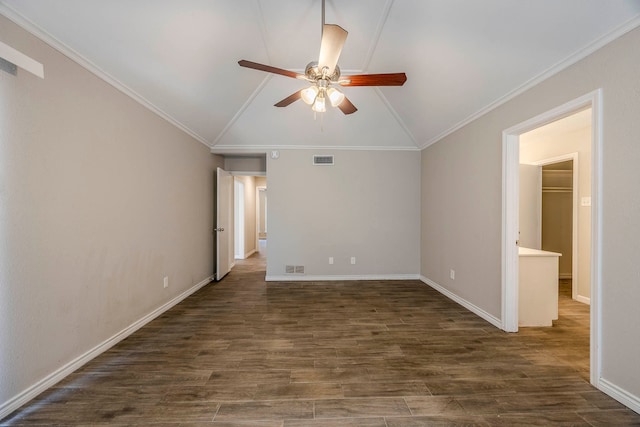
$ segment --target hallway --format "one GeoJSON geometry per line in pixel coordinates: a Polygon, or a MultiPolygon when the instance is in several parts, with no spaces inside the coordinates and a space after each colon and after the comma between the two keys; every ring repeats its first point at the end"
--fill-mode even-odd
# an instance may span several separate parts
{"type": "Polygon", "coordinates": [[[130,425],[156,423],[163,426],[205,425],[281,427],[332,426],[516,425],[640,425],[640,416],[589,385],[588,307],[561,295],[561,317],[553,328],[523,328],[519,334],[506,334],[418,281],[319,282],[265,283],[265,252],[237,262],[232,272],[219,283],[212,283],[90,363],[0,423],[4,425],[130,425]]]}

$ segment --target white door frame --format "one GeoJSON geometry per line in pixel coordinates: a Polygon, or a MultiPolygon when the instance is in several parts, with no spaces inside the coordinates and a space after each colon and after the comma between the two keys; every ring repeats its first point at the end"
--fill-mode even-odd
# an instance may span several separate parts
{"type": "Polygon", "coordinates": [[[602,205],[601,201],[602,181],[602,88],[592,92],[503,131],[503,175],[502,204],[503,208],[502,257],[502,329],[508,332],[518,332],[518,248],[516,244],[518,236],[519,170],[519,138],[521,134],[570,115],[585,108],[592,107],[592,168],[591,181],[592,185],[591,260],[590,353],[590,379],[592,384],[599,389],[599,380],[601,372],[601,344],[601,231],[602,205]]]}
{"type": "MultiPolygon", "coordinates": [[[[545,166],[551,164],[572,160],[573,161],[572,182],[572,269],[572,299],[578,300],[578,283],[579,279],[578,272],[578,245],[579,241],[578,230],[578,214],[579,206],[578,202],[579,198],[579,157],[577,152],[569,153],[552,158],[544,159],[530,163],[540,166],[545,166]]],[[[579,302],[585,302],[583,299],[579,302]]]]}

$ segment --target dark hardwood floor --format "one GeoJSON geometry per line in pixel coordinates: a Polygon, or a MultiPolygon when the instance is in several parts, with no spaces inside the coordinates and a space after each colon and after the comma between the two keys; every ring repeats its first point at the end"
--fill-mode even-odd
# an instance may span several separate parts
{"type": "Polygon", "coordinates": [[[308,427],[329,426],[528,425],[593,426],[640,425],[640,416],[589,385],[589,307],[571,300],[562,286],[559,319],[552,328],[522,328],[518,334],[504,333],[419,281],[299,283],[264,283],[264,258],[259,255],[239,263],[224,280],[207,286],[2,421],[1,425],[107,425],[308,427]]]}

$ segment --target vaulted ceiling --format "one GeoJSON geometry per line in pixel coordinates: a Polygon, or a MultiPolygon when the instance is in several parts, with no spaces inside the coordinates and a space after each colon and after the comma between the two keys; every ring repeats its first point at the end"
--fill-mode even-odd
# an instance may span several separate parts
{"type": "Polygon", "coordinates": [[[344,92],[359,110],[348,116],[333,108],[315,118],[309,106],[300,101],[281,109],[272,105],[305,86],[305,82],[237,66],[241,58],[303,73],[307,63],[317,59],[321,34],[321,0],[0,0],[0,11],[218,152],[255,152],[274,147],[333,147],[415,149],[427,146],[477,116],[577,60],[640,23],[640,0],[326,0],[326,22],[340,25],[350,33],[338,63],[344,74],[406,72],[408,80],[403,87],[345,87],[344,92]]]}

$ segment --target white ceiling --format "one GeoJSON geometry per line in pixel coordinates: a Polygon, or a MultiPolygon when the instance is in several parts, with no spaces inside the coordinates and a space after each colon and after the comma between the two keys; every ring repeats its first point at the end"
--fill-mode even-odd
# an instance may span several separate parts
{"type": "Polygon", "coordinates": [[[348,87],[343,90],[359,111],[347,117],[334,108],[315,120],[309,106],[299,101],[284,109],[272,105],[305,86],[303,81],[240,67],[236,61],[245,59],[299,72],[318,55],[321,24],[321,0],[0,0],[0,11],[219,152],[255,152],[271,147],[292,147],[297,146],[414,149],[424,147],[515,94],[564,67],[640,23],[640,0],[327,0],[326,22],[338,24],[350,32],[339,62],[343,74],[406,72],[408,80],[404,87],[348,87]]]}

